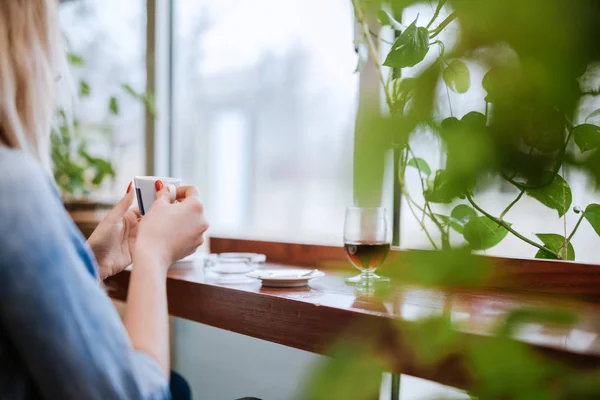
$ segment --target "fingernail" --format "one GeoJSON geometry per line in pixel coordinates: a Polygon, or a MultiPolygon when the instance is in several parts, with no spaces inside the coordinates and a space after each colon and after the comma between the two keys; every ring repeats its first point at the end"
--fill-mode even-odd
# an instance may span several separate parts
{"type": "Polygon", "coordinates": [[[132,182],[131,180],[127,188],[126,194],[128,194],[131,190],[132,186],[132,182]]]}
{"type": "Polygon", "coordinates": [[[156,191],[160,191],[164,186],[163,182],[161,180],[157,180],[155,183],[155,187],[156,191]]]}

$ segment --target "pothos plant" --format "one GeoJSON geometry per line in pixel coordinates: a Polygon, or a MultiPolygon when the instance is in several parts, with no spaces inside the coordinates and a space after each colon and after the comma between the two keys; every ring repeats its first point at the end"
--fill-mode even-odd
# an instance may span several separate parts
{"type": "MultiPolygon", "coordinates": [[[[536,257],[569,260],[576,258],[571,240],[585,219],[600,235],[600,204],[573,207],[571,190],[562,170],[567,167],[585,171],[600,184],[600,128],[591,122],[600,110],[581,116],[581,98],[600,93],[600,80],[593,82],[600,55],[597,39],[600,35],[600,3],[594,0],[572,2],[540,0],[508,0],[498,1],[440,0],[432,4],[432,18],[423,22],[418,17],[406,26],[397,21],[405,8],[415,4],[428,5],[414,0],[351,0],[359,30],[385,95],[390,115],[381,115],[379,108],[357,124],[355,159],[355,189],[362,198],[376,197],[381,188],[372,183],[374,173],[364,173],[379,168],[385,153],[393,146],[400,155],[397,161],[400,188],[411,212],[436,251],[412,251],[385,263],[385,274],[394,280],[421,286],[481,287],[490,275],[489,258],[473,256],[472,251],[492,248],[510,234],[532,245],[536,257]],[[572,232],[543,232],[529,239],[512,227],[510,210],[526,195],[555,211],[560,219],[573,212],[578,220],[572,232]],[[473,86],[469,60],[488,69],[481,83],[486,93],[485,102],[463,116],[440,115],[438,104],[451,96],[438,96],[438,88],[463,94],[473,86]],[[411,139],[425,129],[437,136],[443,147],[445,166],[433,172],[423,156],[412,150],[411,139]],[[515,187],[518,192],[499,215],[492,215],[480,201],[479,192],[500,179],[515,187]],[[396,35],[389,52],[380,60],[379,25],[389,25],[396,35]],[[418,174],[423,201],[417,201],[408,190],[404,179],[409,170],[418,174]],[[441,33],[453,25],[461,32],[452,48],[443,42],[441,33]],[[420,65],[420,74],[410,78],[396,76],[399,69],[420,65]],[[450,235],[456,233],[463,238],[461,245],[452,245],[450,235]],[[435,61],[428,62],[425,56],[435,50],[435,61]],[[448,212],[442,212],[448,203],[455,206],[448,212]],[[447,17],[438,21],[443,9],[447,17]],[[392,73],[386,73],[384,67],[392,67],[392,73]],[[440,233],[434,236],[431,226],[440,233]]],[[[389,319],[383,335],[378,326],[360,326],[330,350],[331,357],[315,369],[299,399],[372,399],[380,392],[381,372],[393,370],[388,355],[380,352],[382,336],[392,341],[390,328],[405,345],[403,355],[428,368],[438,368],[459,353],[472,380],[468,394],[473,399],[543,400],[600,398],[600,368],[582,372],[532,350],[527,344],[512,339],[522,325],[533,322],[543,326],[573,328],[578,318],[571,310],[540,306],[514,309],[495,322],[483,340],[463,340],[457,332],[466,327],[454,318],[452,296],[447,297],[443,313],[417,320],[389,319]]],[[[385,291],[373,297],[386,297],[385,291]]]]}
{"type": "MultiPolygon", "coordinates": [[[[121,111],[120,106],[119,96],[113,95],[106,100],[106,119],[95,123],[85,123],[69,116],[64,109],[58,109],[56,114],[55,121],[51,134],[51,153],[53,165],[54,177],[64,197],[69,198],[80,198],[88,196],[100,187],[107,179],[114,178],[116,173],[113,161],[109,158],[96,155],[90,150],[89,135],[103,137],[108,141],[114,129],[114,124],[121,111]]],[[[143,103],[152,115],[156,115],[153,95],[137,92],[129,84],[123,83],[119,86],[123,94],[130,96],[143,103]]],[[[78,83],[78,96],[80,101],[85,101],[92,93],[92,88],[86,80],[82,79],[78,83]]],[[[76,68],[84,66],[84,60],[79,55],[69,52],[68,59],[70,66],[76,68]]]]}
{"type": "MultiPolygon", "coordinates": [[[[472,250],[486,250],[498,244],[509,234],[533,246],[536,258],[575,260],[575,251],[572,240],[584,218],[600,236],[600,204],[572,207],[572,191],[563,174],[566,160],[577,160],[600,147],[600,127],[588,121],[600,114],[600,109],[590,112],[582,124],[572,124],[573,111],[544,98],[520,109],[529,97],[543,96],[543,82],[527,82],[531,77],[544,72],[536,65],[504,60],[492,64],[482,80],[482,85],[487,94],[484,105],[473,105],[486,112],[471,111],[459,119],[452,115],[442,118],[438,115],[419,119],[423,102],[414,101],[419,91],[428,90],[426,80],[439,76],[446,89],[462,95],[471,88],[471,72],[460,56],[481,62],[474,54],[473,49],[460,48],[448,55],[440,35],[459,16],[455,10],[440,22],[438,18],[447,0],[439,0],[430,20],[422,22],[418,17],[406,27],[394,18],[392,7],[384,2],[376,14],[378,26],[369,26],[365,12],[358,0],[353,0],[355,15],[365,45],[377,71],[391,117],[398,124],[410,125],[424,124],[437,133],[443,144],[447,158],[446,167],[433,172],[423,156],[414,153],[408,137],[417,133],[399,129],[393,136],[401,136],[399,165],[398,176],[401,191],[413,216],[420,224],[433,249],[450,248],[451,230],[460,235],[472,250]],[[529,239],[510,224],[510,211],[525,195],[536,199],[541,205],[556,210],[558,218],[564,218],[565,232],[542,232],[529,239]],[[493,215],[476,197],[484,174],[497,176],[516,188],[518,193],[499,215],[493,215]],[[427,54],[433,50],[440,55],[419,78],[394,77],[394,71],[423,64],[427,54]],[[380,26],[388,26],[397,34],[390,50],[381,63],[378,32],[380,26]],[[419,174],[424,202],[417,202],[406,187],[405,175],[411,168],[419,174]],[[566,231],[566,218],[569,213],[578,214],[577,223],[570,232],[566,231]],[[449,213],[440,211],[440,204],[454,204],[462,199],[449,213]],[[424,222],[427,218],[439,233],[434,236],[424,222]],[[391,73],[384,73],[383,66],[391,68],[391,73]]],[[[452,106],[447,95],[448,108],[452,114],[452,106]]]]}

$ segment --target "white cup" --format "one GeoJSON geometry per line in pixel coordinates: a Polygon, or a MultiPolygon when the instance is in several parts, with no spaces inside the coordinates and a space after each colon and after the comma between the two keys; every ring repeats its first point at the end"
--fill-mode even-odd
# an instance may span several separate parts
{"type": "Polygon", "coordinates": [[[165,185],[169,187],[172,201],[175,201],[175,188],[181,185],[181,179],[177,178],[167,177],[143,176],[135,176],[134,181],[137,201],[140,213],[142,216],[149,211],[153,203],[156,199],[156,191],[155,182],[160,179],[165,185]]]}

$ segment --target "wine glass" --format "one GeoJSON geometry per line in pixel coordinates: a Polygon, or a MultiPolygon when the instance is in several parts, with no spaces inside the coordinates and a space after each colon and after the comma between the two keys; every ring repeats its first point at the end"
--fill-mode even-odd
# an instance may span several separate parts
{"type": "Polygon", "coordinates": [[[344,236],[345,250],[351,262],[357,269],[361,271],[361,274],[345,280],[350,284],[367,285],[378,282],[389,282],[389,278],[379,276],[374,273],[377,269],[384,261],[390,249],[390,242],[386,220],[386,211],[384,207],[369,208],[353,207],[347,207],[345,215],[344,236]]]}

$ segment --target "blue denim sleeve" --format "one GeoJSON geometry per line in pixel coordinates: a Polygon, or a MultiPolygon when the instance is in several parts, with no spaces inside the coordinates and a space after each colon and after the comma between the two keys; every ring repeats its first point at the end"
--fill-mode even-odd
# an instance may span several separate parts
{"type": "Polygon", "coordinates": [[[95,278],[85,267],[93,261],[81,237],[73,235],[72,224],[59,199],[53,192],[50,182],[36,162],[24,155],[20,155],[17,160],[0,159],[0,277],[0,324],[44,398],[77,399],[169,399],[168,381],[153,358],[134,349],[115,309],[95,278]]]}

